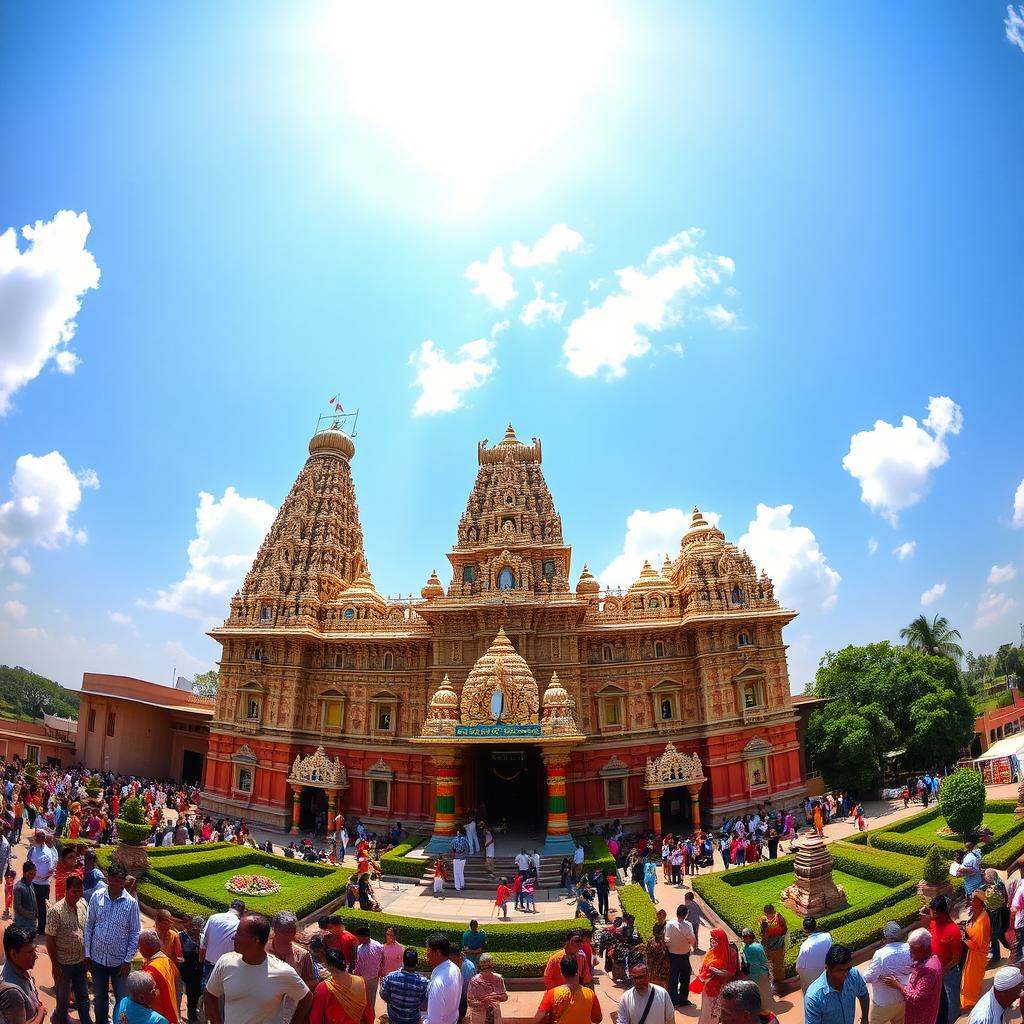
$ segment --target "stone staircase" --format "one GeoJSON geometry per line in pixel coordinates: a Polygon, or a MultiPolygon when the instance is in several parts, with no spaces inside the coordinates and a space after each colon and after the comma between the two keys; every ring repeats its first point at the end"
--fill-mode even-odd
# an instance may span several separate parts
{"type": "MultiPolygon", "coordinates": [[[[500,878],[505,877],[510,884],[517,870],[512,857],[496,856],[493,873],[488,871],[483,856],[467,857],[465,870],[466,896],[493,897],[500,878]]],[[[542,901],[556,900],[564,893],[560,881],[560,858],[542,856],[540,870],[535,889],[536,899],[542,901]]],[[[454,890],[454,875],[451,858],[446,856],[447,873],[446,892],[454,890]]],[[[424,869],[423,884],[429,886],[433,884],[432,863],[428,861],[424,869]]]]}

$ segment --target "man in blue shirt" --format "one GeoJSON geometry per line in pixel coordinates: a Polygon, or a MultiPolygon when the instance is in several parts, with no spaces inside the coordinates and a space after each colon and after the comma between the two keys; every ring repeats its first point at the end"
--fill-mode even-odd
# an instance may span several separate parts
{"type": "Polygon", "coordinates": [[[860,1024],[867,1024],[870,1005],[868,989],[859,971],[852,966],[852,951],[842,944],[834,944],[825,957],[825,972],[808,987],[804,1000],[805,1024],[855,1024],[855,1002],[859,1002],[861,1011],[860,1024]]]}
{"type": "Polygon", "coordinates": [[[428,984],[427,978],[416,972],[417,954],[416,949],[406,948],[403,954],[403,966],[401,970],[390,972],[383,980],[380,990],[381,996],[387,1006],[387,1014],[390,1024],[419,1024],[421,1017],[421,1005],[426,995],[428,984]]]}
{"type": "Polygon", "coordinates": [[[969,905],[973,892],[984,884],[984,878],[981,867],[981,857],[974,841],[969,839],[964,842],[965,852],[957,873],[964,881],[965,896],[969,905]]]}

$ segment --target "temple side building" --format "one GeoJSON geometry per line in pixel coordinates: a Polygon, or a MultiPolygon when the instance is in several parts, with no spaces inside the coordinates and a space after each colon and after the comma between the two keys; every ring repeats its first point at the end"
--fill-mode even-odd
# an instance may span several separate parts
{"type": "Polygon", "coordinates": [[[388,600],[377,591],[369,574],[351,469],[356,444],[336,423],[312,436],[308,455],[222,625],[209,634],[222,644],[221,683],[212,723],[203,785],[205,807],[281,828],[305,829],[337,807],[371,822],[399,820],[444,844],[461,816],[483,804],[490,819],[546,834],[549,853],[566,847],[568,829],[605,818],[685,829],[766,801],[790,806],[804,797],[796,714],[791,703],[783,629],[796,615],[776,601],[771,580],[696,510],[675,554],[657,567],[648,564],[626,592],[604,591],[585,565],[571,587],[571,552],[541,467],[541,443],[521,443],[511,427],[495,446],[479,442],[477,472],[449,559],[448,583],[432,572],[418,600],[388,600]]]}

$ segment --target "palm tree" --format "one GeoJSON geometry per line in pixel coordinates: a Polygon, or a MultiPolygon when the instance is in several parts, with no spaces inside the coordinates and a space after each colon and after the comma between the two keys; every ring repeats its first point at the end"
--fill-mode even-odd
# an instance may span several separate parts
{"type": "Polygon", "coordinates": [[[964,654],[963,649],[960,645],[961,636],[958,630],[951,628],[947,617],[936,615],[930,622],[922,613],[906,627],[900,630],[900,637],[909,649],[929,654],[947,657],[959,666],[964,654]]]}

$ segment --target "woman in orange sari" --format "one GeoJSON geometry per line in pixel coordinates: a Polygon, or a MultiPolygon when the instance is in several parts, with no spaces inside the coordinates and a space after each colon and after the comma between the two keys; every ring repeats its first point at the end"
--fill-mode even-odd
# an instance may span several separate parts
{"type": "Polygon", "coordinates": [[[961,1009],[970,1010],[980,997],[988,958],[991,935],[991,923],[985,906],[983,889],[979,888],[973,892],[970,911],[971,915],[966,927],[966,944],[968,952],[963,968],[961,986],[961,1009]]]}
{"type": "Polygon", "coordinates": [[[708,951],[705,955],[695,981],[691,986],[691,991],[701,991],[701,1004],[698,1024],[717,1024],[720,1013],[720,994],[722,987],[737,975],[739,968],[738,954],[728,941],[726,933],[723,929],[717,928],[711,931],[708,951]]]}
{"type": "Polygon", "coordinates": [[[348,973],[346,961],[341,949],[329,948],[325,951],[324,963],[330,976],[316,986],[308,1024],[373,1024],[366,998],[365,983],[361,977],[348,973]]]}

